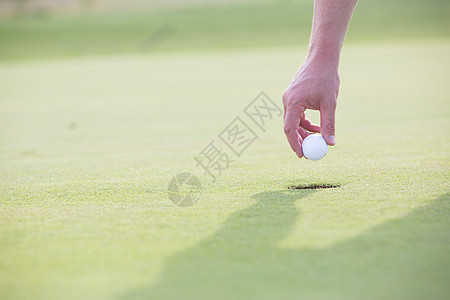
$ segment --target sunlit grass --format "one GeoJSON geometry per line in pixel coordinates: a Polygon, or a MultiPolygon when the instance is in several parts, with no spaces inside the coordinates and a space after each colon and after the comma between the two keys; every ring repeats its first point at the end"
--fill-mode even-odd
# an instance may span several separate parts
{"type": "Polygon", "coordinates": [[[337,119],[337,145],[330,148],[326,157],[316,162],[297,159],[285,140],[280,118],[269,124],[266,132],[258,131],[259,137],[213,185],[195,165],[194,157],[228,125],[262,89],[277,103],[306,48],[295,47],[236,51],[159,54],[152,56],[130,55],[9,63],[0,66],[1,103],[0,110],[0,290],[3,299],[297,299],[448,299],[449,263],[449,134],[448,76],[450,43],[446,40],[418,40],[411,42],[384,42],[345,45],[341,68],[342,82],[337,119]],[[192,172],[201,179],[204,187],[200,199],[191,207],[177,207],[169,200],[166,189],[171,178],[180,172],[192,172]],[[288,190],[290,186],[313,187],[319,184],[339,188],[288,190]]]}

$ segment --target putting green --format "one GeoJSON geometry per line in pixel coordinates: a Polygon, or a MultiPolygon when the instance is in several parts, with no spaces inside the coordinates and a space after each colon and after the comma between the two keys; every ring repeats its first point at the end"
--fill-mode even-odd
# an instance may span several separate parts
{"type": "MultiPolygon", "coordinates": [[[[313,6],[313,0],[244,0],[232,2],[226,1],[197,1],[205,4],[186,7],[181,2],[187,4],[193,1],[170,1],[173,5],[158,7],[151,0],[146,2],[149,7],[140,6],[138,11],[131,9],[130,5],[119,12],[105,11],[68,15],[46,14],[44,9],[40,15],[9,19],[0,19],[0,61],[92,55],[103,55],[123,53],[139,53],[201,51],[213,49],[239,49],[245,47],[274,47],[295,46],[301,43],[307,43],[310,34],[313,6]]],[[[439,0],[373,0],[360,1],[350,26],[347,42],[383,40],[404,40],[420,38],[447,38],[450,34],[450,2],[439,0]]],[[[107,6],[107,1],[101,1],[107,6]]]]}
{"type": "Polygon", "coordinates": [[[268,123],[265,132],[253,127],[259,137],[230,166],[214,185],[201,173],[194,159],[212,140],[220,145],[219,135],[236,116],[244,117],[243,110],[262,90],[279,105],[281,94],[306,53],[306,48],[253,49],[219,52],[130,55],[0,64],[1,105],[0,110],[0,290],[3,299],[359,299],[449,299],[450,293],[449,146],[450,112],[449,97],[450,41],[438,40],[344,45],[341,68],[342,81],[337,118],[337,143],[320,162],[297,160],[283,137],[281,117],[268,123]],[[198,202],[189,207],[178,207],[169,200],[166,189],[171,178],[180,172],[192,172],[200,178],[205,187],[198,202]],[[310,184],[341,185],[331,189],[290,191],[287,186],[310,184]]]}

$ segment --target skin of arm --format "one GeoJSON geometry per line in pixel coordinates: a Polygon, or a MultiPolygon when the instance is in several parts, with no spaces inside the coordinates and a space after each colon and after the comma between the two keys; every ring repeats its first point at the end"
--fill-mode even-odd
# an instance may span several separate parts
{"type": "Polygon", "coordinates": [[[284,118],[284,132],[293,151],[301,158],[303,154],[301,145],[304,139],[313,132],[321,133],[327,144],[331,146],[335,145],[335,113],[340,82],[338,71],[341,50],[349,22],[358,0],[314,0],[314,14],[308,54],[306,59],[283,94],[284,118]],[[320,110],[320,126],[312,123],[305,116],[305,109],[320,110]]]}

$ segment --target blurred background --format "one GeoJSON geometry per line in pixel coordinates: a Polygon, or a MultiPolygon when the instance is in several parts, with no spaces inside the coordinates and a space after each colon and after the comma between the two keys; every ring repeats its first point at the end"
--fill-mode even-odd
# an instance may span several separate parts
{"type": "Polygon", "coordinates": [[[342,50],[341,83],[336,127],[338,144],[319,162],[299,160],[290,149],[283,134],[281,117],[268,125],[265,132],[256,131],[260,138],[225,172],[217,183],[204,189],[201,199],[190,208],[176,207],[167,196],[167,186],[172,177],[184,171],[202,175],[193,158],[213,140],[224,149],[218,136],[235,117],[243,116],[243,110],[262,90],[281,106],[281,95],[307,53],[314,0],[0,0],[0,299],[20,299],[225,299],[450,299],[449,216],[448,210],[450,129],[450,0],[359,0],[342,50]],[[286,194],[288,185],[341,184],[341,188],[286,194]]]}
{"type": "MultiPolygon", "coordinates": [[[[312,14],[313,0],[217,0],[213,1],[199,0],[129,0],[0,0],[0,60],[10,60],[105,54],[158,52],[239,48],[246,47],[272,47],[304,44],[308,42],[312,14]]],[[[450,2],[446,0],[400,0],[396,1],[380,0],[360,1],[350,27],[347,42],[366,41],[379,39],[390,40],[421,38],[438,38],[450,35],[450,2]]]]}

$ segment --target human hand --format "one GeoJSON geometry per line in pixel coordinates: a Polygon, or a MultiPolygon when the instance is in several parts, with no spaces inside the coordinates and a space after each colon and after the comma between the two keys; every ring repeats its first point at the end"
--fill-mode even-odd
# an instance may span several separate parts
{"type": "Polygon", "coordinates": [[[297,73],[287,88],[283,95],[284,117],[284,131],[292,150],[296,153],[299,158],[303,157],[302,146],[303,139],[314,132],[321,133],[327,144],[331,146],[335,145],[335,112],[339,87],[338,62],[329,60],[326,58],[316,58],[307,60],[297,73]],[[320,110],[320,126],[312,123],[305,115],[305,109],[320,110]]]}

